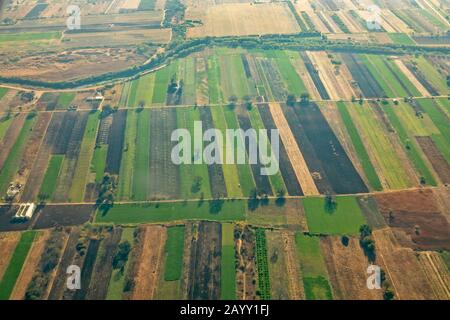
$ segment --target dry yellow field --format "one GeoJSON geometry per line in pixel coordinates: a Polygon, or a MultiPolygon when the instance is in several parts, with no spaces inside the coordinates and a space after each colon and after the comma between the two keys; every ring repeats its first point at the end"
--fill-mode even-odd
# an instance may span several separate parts
{"type": "Polygon", "coordinates": [[[270,3],[258,4],[237,3],[233,4],[225,4],[212,6],[208,7],[204,10],[198,8],[187,11],[186,15],[188,19],[197,20],[201,20],[203,25],[188,29],[187,35],[191,38],[209,36],[237,36],[252,35],[275,34],[284,34],[297,33],[301,31],[293,15],[285,3],[270,3]]]}

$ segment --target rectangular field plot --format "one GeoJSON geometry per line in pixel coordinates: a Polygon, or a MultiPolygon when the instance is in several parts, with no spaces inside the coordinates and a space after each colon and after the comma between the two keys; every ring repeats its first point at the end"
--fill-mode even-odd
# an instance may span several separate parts
{"type": "Polygon", "coordinates": [[[333,299],[331,287],[329,282],[327,270],[320,246],[320,239],[319,237],[304,235],[300,233],[296,233],[295,240],[303,282],[305,294],[305,298],[308,300],[329,300],[333,299]]]}
{"type": "Polygon", "coordinates": [[[310,233],[327,234],[357,234],[361,225],[365,224],[365,220],[363,216],[356,200],[354,197],[343,197],[329,198],[316,197],[312,198],[304,198],[302,201],[304,207],[310,233]]]}
{"type": "Polygon", "coordinates": [[[98,212],[95,218],[96,222],[103,223],[132,224],[170,221],[185,220],[198,220],[202,219],[206,220],[227,221],[243,220],[245,216],[246,201],[236,200],[216,200],[214,201],[163,202],[159,203],[137,204],[117,204],[106,213],[98,212]]]}
{"type": "Polygon", "coordinates": [[[203,25],[197,27],[189,28],[187,33],[188,37],[221,36],[238,36],[249,35],[276,34],[284,34],[297,33],[301,31],[300,26],[298,25],[294,16],[285,3],[265,3],[254,5],[243,3],[235,4],[225,4],[209,6],[202,12],[187,12],[187,17],[194,19],[203,19],[203,25]]]}
{"type": "Polygon", "coordinates": [[[225,223],[227,224],[222,224],[222,240],[221,273],[221,299],[227,300],[231,300],[236,299],[236,268],[234,240],[234,225],[230,223],[225,223]]]}

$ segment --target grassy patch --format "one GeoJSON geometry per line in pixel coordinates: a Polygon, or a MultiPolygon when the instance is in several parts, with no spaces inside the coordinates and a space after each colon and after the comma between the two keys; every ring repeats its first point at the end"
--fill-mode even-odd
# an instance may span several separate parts
{"type": "Polygon", "coordinates": [[[225,300],[229,300],[236,299],[236,263],[235,259],[234,236],[234,225],[230,223],[223,223],[222,226],[222,245],[221,268],[221,298],[225,300]]]}
{"type": "Polygon", "coordinates": [[[392,41],[396,44],[401,45],[414,45],[416,44],[411,37],[404,33],[389,33],[388,35],[392,41]]]}
{"type": "Polygon", "coordinates": [[[117,204],[105,214],[98,212],[95,219],[96,222],[101,223],[133,224],[183,220],[201,220],[224,221],[230,221],[245,220],[246,201],[236,200],[234,201],[228,200],[222,202],[221,208],[217,210],[217,202],[209,201],[202,202],[190,201],[137,204],[117,204]]]}
{"type": "Polygon", "coordinates": [[[118,195],[120,199],[126,200],[130,200],[133,184],[133,170],[135,154],[136,146],[137,122],[139,116],[137,112],[129,110],[131,111],[127,113],[127,120],[125,134],[124,148],[121,165],[120,172],[120,176],[118,190],[118,195]]]}
{"type": "Polygon", "coordinates": [[[36,117],[27,117],[22,128],[20,133],[14,145],[9,153],[5,162],[3,166],[0,171],[0,195],[4,195],[12,179],[19,168],[20,163],[25,146],[28,139],[32,131],[32,128],[35,122],[36,117]]]}
{"type": "Polygon", "coordinates": [[[150,163],[150,109],[144,109],[137,116],[136,152],[134,157],[133,186],[132,199],[140,201],[146,200],[149,192],[150,184],[150,177],[149,173],[150,163]]]}
{"type": "MultiPolygon", "coordinates": [[[[106,298],[108,300],[121,300],[123,291],[125,284],[125,276],[127,273],[128,268],[130,259],[128,259],[124,267],[122,273],[121,269],[113,269],[112,274],[109,281],[108,290],[106,298]]],[[[120,242],[128,241],[132,246],[134,241],[134,228],[124,228],[122,232],[121,238],[120,242]]]]}
{"type": "Polygon", "coordinates": [[[350,196],[335,197],[337,205],[333,210],[327,210],[325,198],[321,197],[314,197],[302,199],[309,229],[311,233],[326,234],[349,234],[347,235],[357,234],[361,225],[365,223],[364,218],[355,198],[350,196]]]}
{"type": "Polygon", "coordinates": [[[56,187],[56,183],[60,172],[61,167],[64,157],[63,155],[52,155],[51,159],[50,159],[48,167],[45,174],[43,182],[40,188],[39,195],[39,199],[51,199],[53,194],[56,187]]]}
{"type": "Polygon", "coordinates": [[[410,138],[396,115],[394,110],[395,106],[388,105],[383,108],[388,117],[390,122],[393,126],[398,135],[406,153],[413,164],[415,168],[419,173],[425,180],[427,185],[437,186],[436,182],[421,156],[416,145],[414,137],[410,138]]]}
{"type": "MultiPolygon", "coordinates": [[[[211,198],[211,191],[207,164],[201,163],[203,164],[180,164],[180,175],[181,181],[180,190],[182,198],[199,198],[202,193],[205,198],[211,198]]],[[[177,124],[178,128],[183,128],[189,130],[192,138],[194,135],[194,121],[200,121],[200,114],[198,108],[177,108],[177,124]]],[[[191,142],[191,155],[195,155],[195,146],[191,142]]]]}
{"type": "Polygon", "coordinates": [[[4,97],[3,96],[8,92],[8,89],[3,87],[0,87],[0,99],[4,97]]]}
{"type": "Polygon", "coordinates": [[[94,151],[91,163],[91,172],[96,174],[95,175],[95,181],[99,183],[102,179],[104,175],[106,164],[107,155],[108,149],[108,145],[104,145],[97,146],[94,151]]]}
{"type": "Polygon", "coordinates": [[[21,41],[19,42],[28,41],[33,41],[46,40],[59,39],[61,36],[61,32],[57,31],[53,32],[31,33],[21,33],[1,34],[0,37],[0,43],[3,42],[12,42],[21,41]]]}
{"type": "Polygon", "coordinates": [[[57,109],[64,109],[68,108],[70,104],[73,100],[75,98],[75,94],[73,93],[68,93],[64,92],[59,95],[56,106],[57,109]]]}
{"type": "Polygon", "coordinates": [[[36,231],[26,231],[21,234],[21,237],[16,247],[6,270],[0,282],[0,300],[5,300],[9,299],[15,284],[19,276],[26,258],[34,240],[36,235],[36,231]]]}
{"type": "Polygon", "coordinates": [[[9,118],[3,117],[1,118],[0,119],[0,141],[3,139],[13,119],[13,117],[7,117],[9,118]]]}
{"type": "Polygon", "coordinates": [[[288,55],[283,51],[277,51],[277,56],[275,60],[277,64],[279,70],[286,84],[289,93],[296,95],[298,98],[302,94],[308,92],[303,82],[297,73],[292,65],[288,55]]]}
{"type": "Polygon", "coordinates": [[[164,279],[166,281],[172,281],[179,280],[182,274],[183,260],[184,244],[184,240],[185,226],[175,226],[167,229],[167,240],[165,246],[166,257],[164,279]]]}
{"type": "Polygon", "coordinates": [[[306,299],[309,300],[332,300],[332,293],[328,278],[325,262],[320,249],[320,238],[317,237],[304,235],[300,233],[296,233],[295,240],[296,246],[301,268],[306,299]]]}
{"type": "Polygon", "coordinates": [[[371,162],[368,154],[361,139],[348,111],[346,105],[342,102],[338,102],[337,106],[345,126],[354,146],[359,159],[363,168],[365,174],[370,184],[374,190],[381,191],[382,187],[381,183],[373,166],[371,162]]]}

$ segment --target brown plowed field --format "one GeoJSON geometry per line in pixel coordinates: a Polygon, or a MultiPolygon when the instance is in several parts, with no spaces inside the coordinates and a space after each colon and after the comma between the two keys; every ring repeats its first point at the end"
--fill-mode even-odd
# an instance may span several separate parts
{"type": "Polygon", "coordinates": [[[450,183],[450,165],[437,148],[434,142],[431,137],[416,137],[416,139],[424,153],[432,165],[434,169],[438,175],[440,180],[444,183],[450,183]]]}
{"type": "Polygon", "coordinates": [[[409,246],[426,250],[441,249],[450,250],[450,227],[448,222],[440,208],[432,190],[426,189],[427,190],[406,191],[382,194],[378,194],[374,196],[378,204],[380,212],[384,217],[388,225],[395,230],[404,232],[411,240],[409,246]]]}

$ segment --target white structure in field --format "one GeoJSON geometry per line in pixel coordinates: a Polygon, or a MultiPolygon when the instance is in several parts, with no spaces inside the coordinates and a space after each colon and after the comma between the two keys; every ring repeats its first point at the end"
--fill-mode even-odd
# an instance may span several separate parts
{"type": "Polygon", "coordinates": [[[30,220],[32,217],[36,209],[36,204],[32,203],[23,203],[25,204],[21,204],[14,217],[16,219],[21,219],[30,220]]]}

